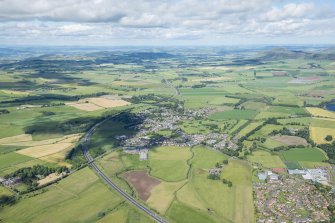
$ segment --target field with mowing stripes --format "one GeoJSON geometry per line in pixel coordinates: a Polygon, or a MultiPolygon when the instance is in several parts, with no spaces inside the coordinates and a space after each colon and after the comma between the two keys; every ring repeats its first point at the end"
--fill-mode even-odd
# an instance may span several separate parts
{"type": "Polygon", "coordinates": [[[285,165],[278,155],[272,155],[268,152],[262,151],[256,151],[252,153],[254,154],[248,156],[247,159],[251,162],[257,163],[262,165],[262,166],[266,168],[270,168],[285,167],[285,165]]]}
{"type": "Polygon", "coordinates": [[[172,181],[170,182],[180,181],[186,179],[189,167],[186,161],[192,157],[192,152],[191,154],[190,148],[184,147],[158,147],[153,150],[150,150],[149,155],[150,159],[149,160],[150,171],[150,175],[166,181],[172,181]]]}
{"type": "MultiPolygon", "coordinates": [[[[37,195],[32,197],[23,198],[18,204],[0,211],[2,220],[7,222],[70,222],[74,220],[81,222],[94,222],[99,220],[98,212],[103,212],[108,217],[109,214],[113,214],[117,207],[122,207],[124,201],[114,192],[109,190],[93,172],[89,168],[85,168],[66,178],[59,183],[48,187],[46,192],[37,195]]],[[[133,206],[126,204],[128,209],[132,209],[139,221],[152,222],[136,210],[135,211],[133,206]]],[[[124,220],[128,220],[128,214],[125,213],[122,217],[124,220]]]]}

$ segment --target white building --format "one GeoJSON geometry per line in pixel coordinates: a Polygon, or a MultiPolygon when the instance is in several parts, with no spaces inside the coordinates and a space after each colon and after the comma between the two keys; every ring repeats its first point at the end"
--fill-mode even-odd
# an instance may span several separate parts
{"type": "Polygon", "coordinates": [[[315,182],[322,183],[328,183],[328,174],[327,170],[318,168],[316,169],[308,169],[306,170],[306,174],[302,175],[303,178],[307,180],[311,180],[315,182]]]}
{"type": "Polygon", "coordinates": [[[148,150],[146,149],[142,150],[141,149],[139,153],[140,159],[141,160],[147,160],[148,158],[148,150]]]}
{"type": "Polygon", "coordinates": [[[305,175],[306,174],[306,170],[292,169],[288,169],[288,173],[292,175],[305,175]]]}

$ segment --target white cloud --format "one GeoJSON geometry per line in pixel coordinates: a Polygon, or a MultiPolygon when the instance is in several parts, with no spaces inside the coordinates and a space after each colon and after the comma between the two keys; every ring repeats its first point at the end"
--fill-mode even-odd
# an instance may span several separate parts
{"type": "Polygon", "coordinates": [[[156,40],[180,40],[219,39],[228,36],[234,36],[240,39],[254,37],[267,37],[271,38],[280,37],[292,38],[294,36],[321,36],[326,35],[335,39],[334,16],[334,5],[328,2],[321,5],[315,0],[292,2],[281,0],[213,0],[209,1],[199,0],[126,0],[122,1],[116,0],[94,0],[90,1],[76,0],[64,0],[60,1],[46,0],[1,0],[0,5],[0,40],[6,38],[55,38],[60,37],[70,39],[85,38],[89,40],[124,39],[135,40],[139,39],[156,40]]]}

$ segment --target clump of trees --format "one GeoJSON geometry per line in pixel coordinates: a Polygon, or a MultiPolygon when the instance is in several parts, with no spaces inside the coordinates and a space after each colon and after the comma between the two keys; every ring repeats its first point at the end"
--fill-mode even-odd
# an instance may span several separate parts
{"type": "Polygon", "coordinates": [[[232,182],[226,179],[222,179],[222,183],[227,185],[228,187],[232,187],[233,183],[232,185],[232,182]]]}
{"type": "Polygon", "coordinates": [[[6,109],[0,109],[0,115],[7,114],[11,113],[6,109]]]}
{"type": "Polygon", "coordinates": [[[217,174],[210,174],[206,177],[209,179],[214,180],[220,180],[220,176],[217,174]]]}
{"type": "Polygon", "coordinates": [[[326,141],[331,142],[333,139],[334,138],[330,135],[327,135],[325,138],[326,141]]]}
{"type": "Polygon", "coordinates": [[[192,86],[192,88],[202,88],[206,87],[206,84],[202,83],[204,84],[197,84],[192,86]]]}
{"type": "MultiPolygon", "coordinates": [[[[268,119],[251,131],[244,136],[242,136],[239,140],[239,142],[242,142],[252,135],[258,131],[263,127],[268,124],[280,125],[280,123],[278,123],[277,119],[273,118],[270,118],[268,119]]],[[[263,141],[266,142],[262,139],[260,139],[263,143],[263,141]]]]}
{"type": "Polygon", "coordinates": [[[317,146],[322,149],[322,150],[326,152],[326,153],[329,158],[328,162],[332,164],[335,164],[335,141],[330,144],[321,144],[317,146]]]}
{"type": "Polygon", "coordinates": [[[16,197],[12,195],[1,195],[0,198],[0,207],[2,207],[6,205],[13,205],[16,201],[16,197]]]}
{"type": "Polygon", "coordinates": [[[37,185],[37,180],[39,179],[39,175],[45,177],[52,173],[58,173],[67,172],[69,171],[67,167],[63,166],[64,167],[49,167],[40,165],[36,165],[32,167],[26,167],[19,169],[12,173],[5,176],[6,179],[15,177],[19,177],[23,183],[24,183],[31,187],[36,187],[37,185]]]}

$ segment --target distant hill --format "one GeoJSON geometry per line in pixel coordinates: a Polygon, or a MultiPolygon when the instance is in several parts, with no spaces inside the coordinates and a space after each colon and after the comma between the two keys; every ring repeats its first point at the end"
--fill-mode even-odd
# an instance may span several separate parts
{"type": "Polygon", "coordinates": [[[334,48],[324,49],[317,51],[309,51],[295,50],[291,50],[284,48],[274,48],[274,49],[260,53],[258,59],[265,61],[273,60],[294,59],[299,59],[297,58],[305,59],[326,60],[334,60],[335,58],[335,50],[334,48]]]}

